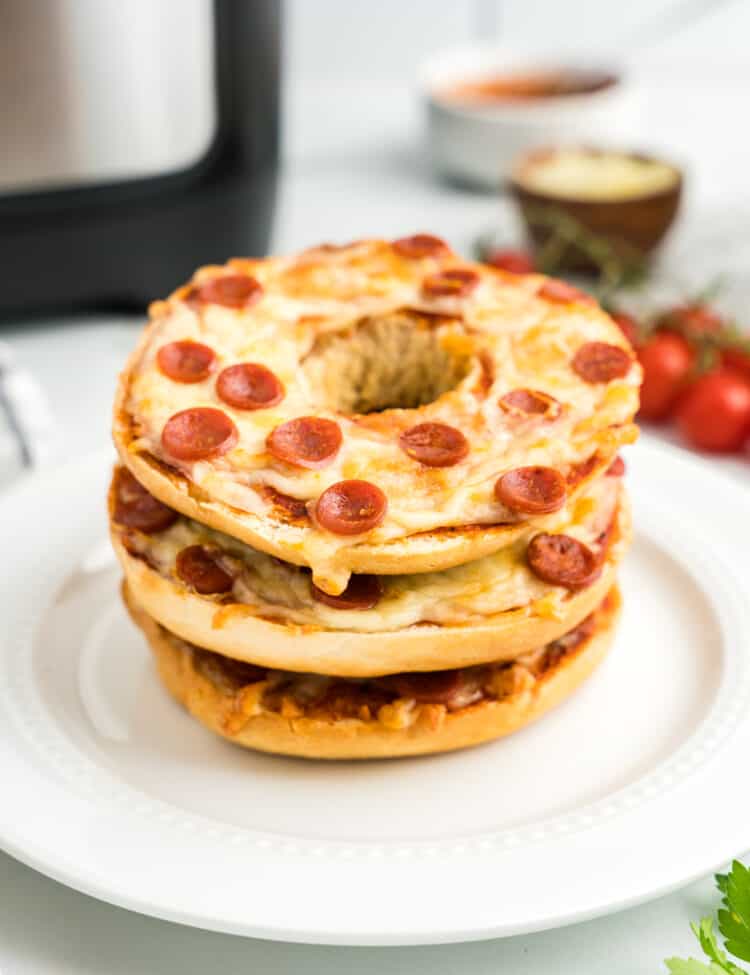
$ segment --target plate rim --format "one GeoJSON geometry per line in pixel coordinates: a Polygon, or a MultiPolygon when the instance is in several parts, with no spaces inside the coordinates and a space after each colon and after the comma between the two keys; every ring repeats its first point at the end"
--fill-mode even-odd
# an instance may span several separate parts
{"type": "MultiPolygon", "coordinates": [[[[4,819],[0,812],[0,846],[13,857],[54,879],[81,892],[124,908],[170,921],[228,933],[305,943],[349,945],[402,945],[433,944],[486,939],[546,929],[574,923],[626,908],[669,892],[715,869],[750,846],[750,822],[739,847],[733,835],[724,845],[716,843],[716,854],[700,866],[689,866],[662,884],[652,884],[647,891],[629,896],[609,898],[595,907],[582,907],[528,923],[481,925],[471,929],[465,923],[455,929],[427,930],[393,933],[366,928],[359,931],[297,927],[283,923],[279,925],[240,923],[208,915],[205,911],[194,913],[170,909],[148,897],[140,898],[124,890],[103,886],[90,877],[81,877],[62,855],[52,862],[40,849],[34,850],[29,843],[13,842],[4,819]]],[[[47,484],[53,479],[94,477],[94,471],[109,468],[112,451],[100,451],[57,468],[40,471],[20,481],[3,494],[6,505],[47,484]]],[[[717,472],[710,472],[679,449],[646,441],[637,449],[644,459],[646,454],[668,459],[703,480],[716,478],[717,472]]],[[[719,482],[739,501],[745,490],[730,478],[719,473],[719,482]]],[[[744,719],[745,731],[750,737],[750,715],[744,719]]],[[[727,544],[721,539],[719,548],[727,544]]]]}

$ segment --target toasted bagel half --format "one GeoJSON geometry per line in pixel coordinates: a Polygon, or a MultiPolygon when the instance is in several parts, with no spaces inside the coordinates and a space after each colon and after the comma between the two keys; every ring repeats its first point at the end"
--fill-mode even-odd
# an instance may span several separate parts
{"type": "MultiPolygon", "coordinates": [[[[110,493],[111,538],[133,598],[164,627],[189,642],[237,660],[278,669],[354,677],[370,677],[407,671],[429,671],[507,660],[560,637],[590,613],[613,585],[615,573],[631,539],[630,512],[620,479],[604,478],[552,534],[520,538],[515,545],[476,561],[439,573],[384,577],[354,577],[364,588],[350,587],[342,598],[317,593],[306,570],[286,565],[235,540],[171,513],[177,520],[151,535],[117,523],[117,475],[110,493]],[[528,564],[528,549],[539,538],[571,540],[593,559],[590,575],[578,585],[563,585],[539,577],[528,564]]],[[[167,508],[156,516],[171,514],[167,508]]]]}
{"type": "Polygon", "coordinates": [[[605,656],[613,640],[620,608],[620,594],[614,587],[588,617],[566,636],[514,661],[448,674],[402,675],[373,682],[344,681],[246,667],[199,648],[175,636],[145,613],[124,585],[123,595],[133,620],[143,632],[153,652],[161,680],[171,695],[208,729],[238,745],[262,751],[316,759],[354,759],[398,757],[451,751],[506,736],[531,723],[564,700],[588,678],[605,656]]]}
{"type": "Polygon", "coordinates": [[[286,561],[311,568],[317,585],[330,594],[342,593],[351,573],[393,574],[436,571],[477,558],[503,547],[520,531],[519,522],[537,519],[538,507],[495,489],[500,476],[533,465],[559,473],[573,495],[581,486],[575,472],[591,462],[593,478],[611,462],[620,446],[635,440],[640,368],[618,327],[587,296],[537,275],[511,275],[460,259],[441,243],[420,241],[360,241],[344,247],[321,247],[290,258],[232,261],[226,266],[201,268],[190,283],[151,307],[151,322],[122,374],[115,404],[113,435],[123,462],[156,497],[181,512],[286,561]]]}

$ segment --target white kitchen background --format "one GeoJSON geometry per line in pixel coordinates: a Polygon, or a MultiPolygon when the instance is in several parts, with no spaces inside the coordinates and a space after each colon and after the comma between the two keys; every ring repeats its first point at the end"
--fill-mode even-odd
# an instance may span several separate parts
{"type": "Polygon", "coordinates": [[[419,67],[438,50],[487,43],[527,51],[596,55],[631,64],[641,96],[630,147],[661,152],[687,167],[687,198],[692,211],[714,215],[729,200],[750,202],[745,174],[750,170],[750,145],[746,125],[750,72],[747,39],[750,35],[750,2],[744,0],[465,0],[458,2],[432,0],[286,0],[284,153],[287,177],[273,247],[285,250],[323,239],[338,240],[375,233],[398,233],[420,228],[452,233],[453,245],[466,248],[483,220],[492,219],[493,201],[469,192],[443,191],[439,210],[426,154],[418,89],[419,67]]]}
{"type": "Polygon", "coordinates": [[[746,57],[750,15],[750,5],[744,0],[515,0],[382,0],[373,3],[354,0],[286,0],[287,32],[286,66],[293,83],[371,79],[390,80],[411,78],[418,63],[436,49],[456,45],[494,42],[538,50],[636,53],[656,48],[722,57],[731,51],[746,57]]]}

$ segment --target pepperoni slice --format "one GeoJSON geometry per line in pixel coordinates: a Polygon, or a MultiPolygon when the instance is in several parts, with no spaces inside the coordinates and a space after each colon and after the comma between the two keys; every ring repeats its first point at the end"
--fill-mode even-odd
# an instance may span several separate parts
{"type": "Polygon", "coordinates": [[[197,407],[184,410],[175,414],[167,421],[162,432],[161,441],[163,448],[167,454],[178,460],[195,461],[218,457],[234,447],[238,438],[238,431],[230,418],[220,410],[209,407],[197,407]]]}
{"type": "Polygon", "coordinates": [[[595,621],[594,614],[590,614],[573,630],[569,632],[547,646],[542,657],[534,667],[534,673],[536,677],[540,677],[559,666],[564,659],[572,654],[585,642],[592,636],[595,629],[595,621]]]}
{"type": "Polygon", "coordinates": [[[559,510],[566,502],[566,483],[561,473],[554,468],[542,466],[527,466],[508,471],[499,478],[495,485],[495,494],[498,500],[513,511],[529,514],[545,514],[559,510]]]}
{"type": "Polygon", "coordinates": [[[256,363],[241,363],[224,368],[217,378],[216,385],[217,395],[228,405],[239,410],[255,410],[275,406],[284,398],[285,388],[275,374],[264,366],[256,363]]]}
{"type": "Polygon", "coordinates": [[[566,282],[556,279],[549,279],[545,281],[537,292],[538,296],[544,298],[550,302],[566,304],[575,302],[589,304],[595,304],[595,300],[591,296],[566,282]]]}
{"type": "Polygon", "coordinates": [[[573,357],[572,364],[573,370],[585,381],[591,384],[606,383],[619,378],[623,378],[630,370],[633,360],[631,355],[624,349],[619,346],[601,342],[596,341],[586,343],[579,348],[573,357]]]}
{"type": "Polygon", "coordinates": [[[206,650],[195,648],[194,653],[194,658],[200,669],[213,679],[217,677],[227,680],[239,688],[253,684],[266,679],[268,669],[253,664],[220,655],[206,650]]]}
{"type": "Polygon", "coordinates": [[[263,288],[256,279],[248,275],[236,274],[217,277],[192,287],[187,300],[205,304],[216,304],[235,309],[247,309],[259,301],[263,294],[263,288]]]}
{"type": "Polygon", "coordinates": [[[279,492],[269,485],[261,485],[255,489],[284,517],[294,520],[309,520],[309,515],[306,502],[302,499],[296,498],[279,492]]]}
{"type": "Polygon", "coordinates": [[[470,448],[466,437],[454,427],[439,422],[428,422],[413,426],[399,436],[399,446],[410,457],[429,467],[448,467],[457,464],[467,456],[470,448]]]}
{"type": "Polygon", "coordinates": [[[153,534],[166,530],[178,519],[178,513],[153,497],[126,468],[119,468],[115,474],[114,506],[113,519],[117,524],[149,534],[153,534]]]}
{"type": "Polygon", "coordinates": [[[319,523],[324,529],[339,535],[355,535],[369,531],[378,525],[384,519],[387,509],[387,498],[381,490],[370,482],[359,480],[345,480],[332,485],[321,494],[316,505],[316,516],[319,523]]]}
{"type": "Polygon", "coordinates": [[[592,583],[600,574],[601,568],[598,558],[588,546],[573,537],[563,534],[552,534],[542,533],[534,536],[527,549],[526,557],[529,566],[536,576],[548,583],[572,589],[582,588],[592,583]]]}
{"type": "Polygon", "coordinates": [[[464,688],[465,681],[463,672],[459,669],[433,672],[400,674],[392,678],[392,683],[399,695],[405,698],[412,698],[419,702],[426,703],[441,703],[449,706],[456,700],[457,696],[464,688]]]}
{"type": "Polygon", "coordinates": [[[213,350],[207,345],[189,340],[183,340],[166,344],[158,350],[156,358],[159,369],[166,376],[176,382],[187,384],[200,382],[206,379],[213,370],[216,360],[216,356],[213,350]]]}
{"type": "Polygon", "coordinates": [[[193,545],[183,549],[178,553],[175,566],[177,574],[181,580],[203,595],[224,593],[230,591],[233,585],[233,579],[217,562],[211,552],[201,545],[193,545]]]}
{"type": "Polygon", "coordinates": [[[320,469],[331,463],[337,455],[343,440],[341,429],[336,422],[328,419],[310,416],[304,416],[288,421],[275,428],[267,438],[266,443],[267,450],[277,459],[292,465],[309,469],[320,469]]]}
{"type": "Polygon", "coordinates": [[[411,259],[419,259],[431,256],[443,256],[450,253],[450,249],[444,241],[436,236],[428,234],[416,234],[416,235],[400,238],[393,242],[392,247],[399,255],[411,259]]]}
{"type": "Polygon", "coordinates": [[[352,575],[347,586],[343,592],[338,595],[330,595],[313,584],[312,589],[313,598],[318,601],[335,609],[348,610],[367,610],[373,608],[379,601],[383,594],[383,588],[381,580],[377,576],[364,574],[362,575],[352,575]]]}
{"type": "Polygon", "coordinates": [[[422,291],[424,296],[429,298],[448,297],[464,297],[470,294],[479,284],[480,278],[477,272],[469,269],[453,268],[426,277],[422,284],[422,291]]]}
{"type": "Polygon", "coordinates": [[[606,476],[619,477],[624,475],[626,471],[626,466],[624,461],[618,454],[606,471],[606,476]]]}
{"type": "Polygon", "coordinates": [[[500,407],[510,414],[519,417],[539,416],[548,419],[555,419],[561,413],[561,404],[554,398],[543,392],[523,388],[519,388],[510,391],[500,398],[499,403],[500,407]]]}

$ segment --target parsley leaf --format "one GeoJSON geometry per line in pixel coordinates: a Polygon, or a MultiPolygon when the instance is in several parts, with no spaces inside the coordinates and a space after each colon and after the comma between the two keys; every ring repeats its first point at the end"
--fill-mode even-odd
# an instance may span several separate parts
{"type": "Polygon", "coordinates": [[[725,942],[726,949],[734,956],[746,961],[750,961],[750,870],[738,861],[734,861],[730,872],[719,881],[717,877],[717,885],[723,894],[723,908],[718,911],[718,925],[725,942]]]}
{"type": "MultiPolygon", "coordinates": [[[[734,861],[729,873],[716,875],[716,885],[722,896],[722,905],[717,914],[718,928],[723,938],[725,951],[745,961],[750,961],[750,870],[738,861],[734,861]]],[[[714,927],[714,919],[710,916],[691,926],[708,962],[693,959],[670,958],[664,961],[671,975],[749,975],[746,971],[730,960],[725,952],[719,945],[714,927]]]]}
{"type": "Polygon", "coordinates": [[[705,955],[723,972],[729,973],[729,975],[748,975],[741,969],[732,963],[718,945],[711,917],[704,917],[699,924],[692,924],[691,927],[703,950],[705,955]]]}
{"type": "Polygon", "coordinates": [[[704,963],[692,958],[686,959],[673,958],[666,960],[665,964],[672,975],[724,975],[724,970],[712,963],[708,964],[704,963]]]}

